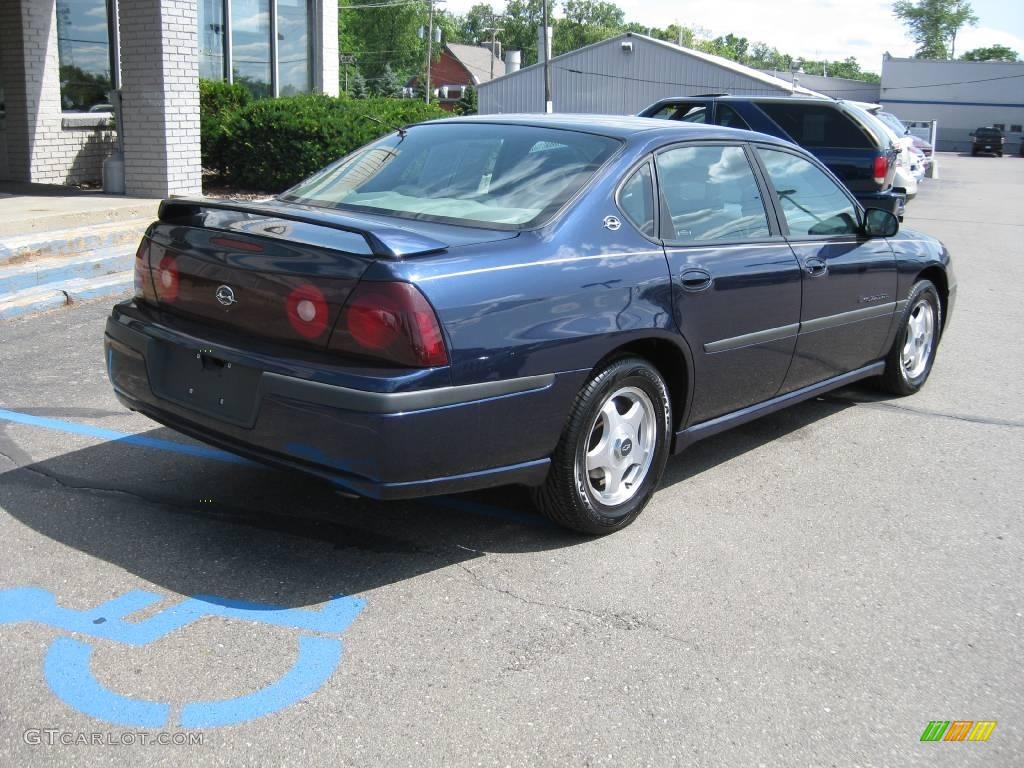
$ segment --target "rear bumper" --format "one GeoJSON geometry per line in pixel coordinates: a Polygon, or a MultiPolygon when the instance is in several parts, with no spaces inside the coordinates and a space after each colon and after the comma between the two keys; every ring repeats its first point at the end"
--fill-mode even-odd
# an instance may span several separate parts
{"type": "MultiPolygon", "coordinates": [[[[376,499],[412,498],[514,483],[533,485],[542,483],[567,414],[586,372],[568,372],[459,386],[436,387],[402,392],[388,391],[386,382],[376,391],[328,384],[312,379],[325,371],[308,370],[308,378],[267,370],[264,358],[250,359],[206,341],[197,347],[196,339],[121,312],[116,307],[106,326],[105,349],[108,373],[118,399],[129,408],[192,437],[258,461],[288,467],[320,476],[351,492],[376,499]],[[170,344],[228,361],[259,381],[251,390],[251,418],[216,418],[207,407],[197,410],[165,394],[158,360],[170,344]]],[[[222,385],[213,380],[196,385],[215,388],[222,385]]],[[[182,381],[179,368],[174,381],[182,381]]]]}

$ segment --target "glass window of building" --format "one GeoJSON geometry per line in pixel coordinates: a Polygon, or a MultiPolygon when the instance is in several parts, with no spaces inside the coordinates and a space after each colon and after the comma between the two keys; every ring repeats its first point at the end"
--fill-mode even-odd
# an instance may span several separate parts
{"type": "Polygon", "coordinates": [[[310,92],[313,85],[312,67],[313,61],[311,0],[198,0],[198,37],[200,78],[220,81],[229,76],[233,82],[243,84],[256,98],[310,92]]]}
{"type": "Polygon", "coordinates": [[[282,96],[312,91],[311,74],[311,38],[309,6],[308,0],[277,0],[278,75],[279,79],[278,93],[282,96]]]}
{"type": "Polygon", "coordinates": [[[112,88],[108,15],[106,0],[57,0],[56,5],[60,81],[62,109],[66,111],[102,111],[108,103],[108,93],[112,88]]]}
{"type": "Polygon", "coordinates": [[[198,7],[199,74],[201,78],[212,80],[223,80],[226,74],[225,63],[225,41],[226,29],[225,25],[224,0],[200,0],[198,7]]]}
{"type": "Polygon", "coordinates": [[[273,95],[272,83],[271,32],[271,0],[230,0],[231,18],[231,69],[234,82],[242,84],[257,98],[273,95]]]}

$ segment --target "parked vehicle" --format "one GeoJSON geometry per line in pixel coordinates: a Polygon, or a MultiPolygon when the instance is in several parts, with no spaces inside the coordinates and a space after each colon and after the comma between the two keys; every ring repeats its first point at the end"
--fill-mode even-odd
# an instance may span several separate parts
{"type": "Polygon", "coordinates": [[[992,127],[980,127],[970,134],[972,141],[971,155],[976,156],[982,153],[994,154],[997,156],[1002,157],[1004,153],[1005,137],[1000,129],[992,127]]]}
{"type": "Polygon", "coordinates": [[[906,196],[893,188],[899,149],[874,121],[869,125],[863,114],[853,103],[819,98],[738,96],[719,95],[715,96],[675,97],[661,100],[640,112],[640,116],[720,125],[757,131],[792,141],[811,152],[842,180],[864,206],[881,208],[903,217],[906,196]]]}
{"type": "Polygon", "coordinates": [[[900,134],[888,123],[880,118],[870,105],[851,104],[850,108],[860,112],[861,119],[873,127],[878,134],[886,136],[891,144],[898,150],[893,179],[893,189],[897,192],[904,194],[908,202],[916,196],[918,189],[918,170],[915,166],[914,156],[909,150],[914,145],[909,136],[900,134]]]}
{"type": "Polygon", "coordinates": [[[922,150],[915,146],[910,146],[909,151],[913,159],[911,165],[912,172],[917,182],[919,183],[925,178],[926,170],[931,161],[923,154],[922,150]]]}
{"type": "Polygon", "coordinates": [[[121,403],[168,426],[238,454],[322,476],[349,492],[382,499],[409,498],[512,483],[531,485],[538,508],[560,524],[592,535],[614,531],[633,521],[652,496],[669,456],[706,436],[869,376],[894,395],[915,393],[926,383],[957,292],[948,252],[935,238],[900,229],[892,212],[861,208],[852,195],[815,157],[783,140],[751,132],[634,118],[523,115],[445,119],[405,128],[354,152],[269,202],[166,199],[137,251],[135,298],[116,305],[106,325],[105,353],[112,386],[121,403]]]}
{"type": "Polygon", "coordinates": [[[913,134],[909,134],[915,149],[921,152],[925,160],[925,167],[926,169],[931,166],[933,160],[934,148],[929,142],[913,134]]]}

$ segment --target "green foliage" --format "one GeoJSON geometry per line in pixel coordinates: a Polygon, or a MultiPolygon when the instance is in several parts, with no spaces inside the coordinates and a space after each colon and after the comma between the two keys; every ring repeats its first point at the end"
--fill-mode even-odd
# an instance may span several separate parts
{"type": "MultiPolygon", "coordinates": [[[[542,25],[542,0],[508,0],[501,23],[504,31],[501,35],[504,50],[520,50],[522,54],[522,62],[524,66],[538,62],[538,30],[542,25]]],[[[554,24],[553,14],[557,4],[555,0],[550,0],[548,4],[549,24],[554,24]]]]}
{"type": "Polygon", "coordinates": [[[392,69],[390,63],[386,63],[383,68],[381,75],[374,80],[370,89],[373,95],[383,97],[398,98],[402,96],[403,82],[399,77],[392,69]]]}
{"type": "Polygon", "coordinates": [[[223,148],[223,158],[229,181],[239,187],[277,192],[289,187],[324,166],[397,127],[443,116],[445,112],[436,107],[412,100],[372,98],[357,101],[314,94],[254,101],[235,111],[228,112],[222,129],[227,139],[223,148]]]}
{"type": "Polygon", "coordinates": [[[897,0],[893,7],[894,14],[907,28],[910,36],[918,46],[915,56],[919,58],[946,59],[955,58],[955,40],[960,29],[967,25],[976,26],[978,19],[968,1],[964,0],[897,0]]]}
{"type": "Polygon", "coordinates": [[[478,98],[476,90],[470,86],[463,89],[463,94],[459,101],[455,104],[454,109],[455,114],[460,115],[472,115],[477,114],[478,108],[478,98]]]}
{"type": "Polygon", "coordinates": [[[228,116],[249,103],[251,96],[247,88],[240,84],[229,84],[225,82],[201,79],[199,83],[200,111],[201,153],[203,167],[224,174],[224,144],[226,140],[224,126],[228,116]]]}
{"type": "MultiPolygon", "coordinates": [[[[349,9],[350,5],[367,5],[359,0],[342,0],[339,9],[339,43],[341,52],[355,54],[358,58],[360,70],[368,80],[374,81],[383,75],[386,65],[403,78],[419,71],[425,64],[426,42],[418,36],[419,27],[427,27],[429,6],[426,0],[404,4],[392,3],[379,8],[362,7],[349,9]]],[[[435,10],[435,21],[439,17],[435,10]]]]}
{"type": "Polygon", "coordinates": [[[605,0],[566,0],[563,17],[555,22],[553,34],[553,55],[558,55],[605,39],[619,33],[625,25],[624,12],[619,6],[605,0]]]}
{"type": "MultiPolygon", "coordinates": [[[[498,15],[493,7],[486,3],[477,3],[471,7],[463,17],[454,17],[457,23],[454,36],[449,39],[469,44],[490,38],[490,33],[483,30],[496,25],[495,20],[498,15]]],[[[504,26],[504,18],[498,26],[504,26]]],[[[506,38],[503,33],[502,39],[506,38]]]]}
{"type": "Polygon", "coordinates": [[[62,108],[67,109],[86,109],[94,105],[108,102],[108,93],[112,88],[111,79],[105,74],[98,74],[87,72],[81,68],[73,65],[63,65],[58,68],[61,86],[62,108]]]}
{"type": "Polygon", "coordinates": [[[960,59],[970,61],[986,61],[1009,62],[1016,62],[1020,61],[1018,53],[1004,45],[997,44],[991,46],[974,49],[965,53],[960,59]]]}
{"type": "Polygon", "coordinates": [[[349,95],[354,99],[366,99],[369,95],[369,89],[366,79],[358,69],[354,69],[349,78],[349,95]]]}

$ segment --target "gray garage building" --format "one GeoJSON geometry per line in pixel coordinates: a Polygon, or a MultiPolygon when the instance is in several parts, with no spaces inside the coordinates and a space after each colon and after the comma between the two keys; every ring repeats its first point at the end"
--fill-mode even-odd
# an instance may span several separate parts
{"type": "MultiPolygon", "coordinates": [[[[569,113],[634,114],[653,102],[665,97],[709,93],[729,93],[739,95],[789,95],[820,96],[816,92],[726,59],[637,34],[625,33],[553,58],[550,62],[551,71],[553,112],[569,113]]],[[[485,114],[521,112],[536,113],[544,111],[543,65],[535,64],[478,86],[479,112],[485,114]]]]}
{"type": "Polygon", "coordinates": [[[976,62],[895,58],[887,55],[883,58],[881,104],[905,121],[937,121],[939,150],[962,151],[970,147],[970,132],[979,126],[994,125],[1002,128],[1006,136],[1008,152],[1018,152],[1021,141],[1024,118],[1024,63],[976,62]]]}

